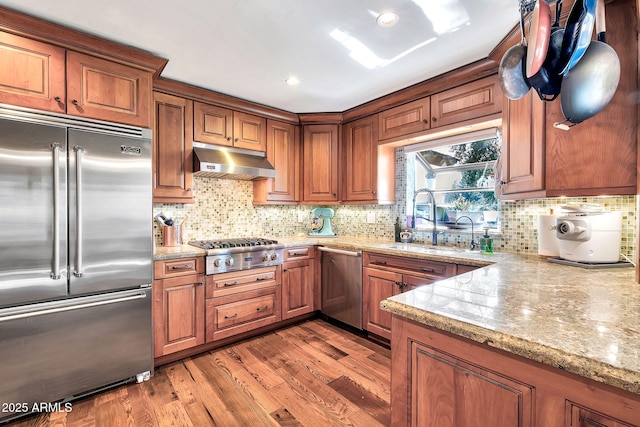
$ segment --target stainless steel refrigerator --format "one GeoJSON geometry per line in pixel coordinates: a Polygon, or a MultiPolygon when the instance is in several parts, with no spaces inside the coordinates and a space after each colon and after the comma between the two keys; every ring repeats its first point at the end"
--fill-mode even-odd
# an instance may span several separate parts
{"type": "Polygon", "coordinates": [[[153,368],[151,309],[152,256],[151,130],[0,105],[0,405],[0,422],[19,416],[43,403],[66,401],[109,386],[135,379],[139,381],[149,377],[153,368]]]}

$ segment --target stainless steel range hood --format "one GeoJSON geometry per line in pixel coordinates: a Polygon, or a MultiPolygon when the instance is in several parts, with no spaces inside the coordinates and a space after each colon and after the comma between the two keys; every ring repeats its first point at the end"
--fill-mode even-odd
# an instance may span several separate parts
{"type": "Polygon", "coordinates": [[[193,142],[194,158],[194,176],[222,178],[240,180],[251,180],[275,177],[275,169],[262,153],[245,150],[222,147],[215,147],[210,145],[193,142]]]}

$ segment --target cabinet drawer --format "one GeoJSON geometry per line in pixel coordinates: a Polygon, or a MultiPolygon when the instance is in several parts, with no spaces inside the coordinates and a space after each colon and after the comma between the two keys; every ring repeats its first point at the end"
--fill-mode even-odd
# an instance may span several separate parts
{"type": "Polygon", "coordinates": [[[275,266],[236,272],[225,273],[207,276],[206,281],[206,298],[211,298],[268,287],[273,286],[279,283],[279,269],[275,266]]]}
{"type": "Polygon", "coordinates": [[[292,260],[313,258],[315,254],[315,246],[307,246],[305,247],[300,247],[286,248],[284,251],[284,261],[288,261],[292,260]]]}
{"type": "Polygon", "coordinates": [[[248,331],[277,322],[281,320],[281,291],[280,286],[273,286],[268,288],[216,298],[206,300],[206,341],[208,342],[248,331]]]}
{"type": "Polygon", "coordinates": [[[204,273],[204,258],[200,257],[192,258],[176,259],[159,261],[154,262],[154,278],[157,279],[168,278],[187,275],[197,273],[204,273]]]}
{"type": "Polygon", "coordinates": [[[363,265],[396,272],[407,273],[424,277],[444,278],[456,275],[456,264],[426,260],[401,257],[397,256],[365,252],[363,256],[363,265]]]}

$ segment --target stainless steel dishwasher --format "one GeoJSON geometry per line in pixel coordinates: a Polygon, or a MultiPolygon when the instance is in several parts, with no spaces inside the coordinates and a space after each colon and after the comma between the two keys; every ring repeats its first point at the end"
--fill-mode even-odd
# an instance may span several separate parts
{"type": "Polygon", "coordinates": [[[318,247],[322,254],[322,313],[329,317],[361,330],[362,326],[362,253],[358,251],[352,251],[322,247],[318,247]]]}

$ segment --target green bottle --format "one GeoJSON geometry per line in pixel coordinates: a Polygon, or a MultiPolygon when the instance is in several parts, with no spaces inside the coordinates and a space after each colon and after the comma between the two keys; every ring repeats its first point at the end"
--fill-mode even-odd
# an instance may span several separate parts
{"type": "Polygon", "coordinates": [[[484,235],[479,239],[480,241],[480,249],[482,254],[493,254],[494,248],[494,244],[493,239],[489,234],[489,228],[487,227],[488,228],[484,228],[484,235]]]}
{"type": "Polygon", "coordinates": [[[399,242],[401,241],[400,236],[401,229],[399,221],[399,217],[397,217],[394,225],[395,237],[395,242],[399,242]]]}

